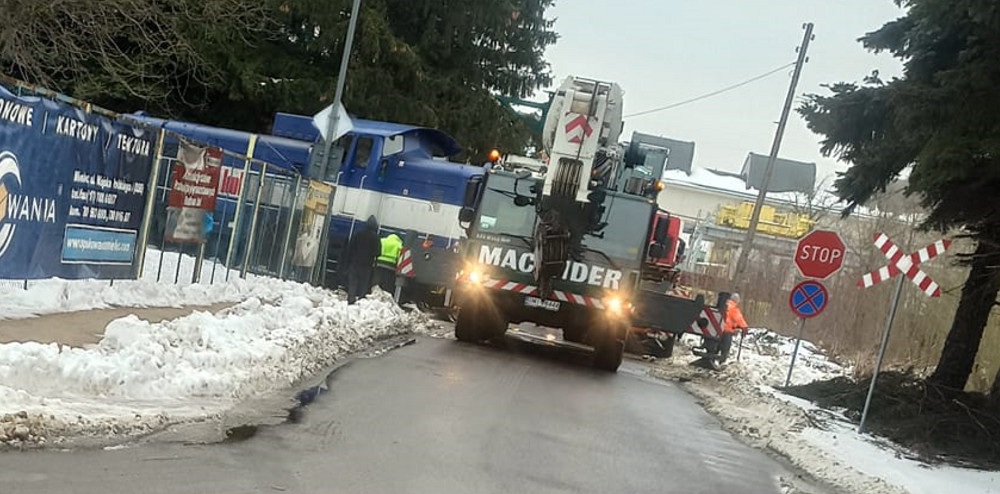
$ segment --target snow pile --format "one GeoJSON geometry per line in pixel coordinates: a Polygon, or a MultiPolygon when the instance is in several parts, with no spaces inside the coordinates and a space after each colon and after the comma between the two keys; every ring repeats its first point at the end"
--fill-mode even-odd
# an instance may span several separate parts
{"type": "MultiPolygon", "coordinates": [[[[784,386],[795,345],[795,338],[786,337],[766,330],[767,329],[750,329],[744,340],[739,362],[735,362],[740,336],[735,336],[730,364],[735,367],[731,370],[737,373],[724,372],[725,377],[735,377],[745,383],[755,385],[784,386]]],[[[832,361],[818,348],[810,342],[803,340],[800,344],[791,380],[791,385],[798,385],[820,380],[825,380],[849,374],[849,370],[832,361]]]]}
{"type": "Polygon", "coordinates": [[[145,269],[141,280],[119,280],[112,283],[106,280],[74,280],[52,279],[28,281],[28,290],[23,289],[23,282],[0,284],[0,319],[20,319],[39,315],[116,307],[178,307],[188,305],[208,305],[241,301],[251,297],[269,299],[282,290],[283,282],[273,278],[248,275],[246,279],[240,279],[238,271],[232,269],[227,282],[225,266],[208,261],[203,262],[201,281],[196,284],[190,283],[196,259],[188,255],[181,256],[178,283],[174,284],[178,263],[178,254],[164,253],[160,282],[157,282],[157,272],[160,266],[161,251],[148,248],[145,262],[145,269]],[[215,264],[214,283],[210,275],[215,264]]]}
{"type": "Polygon", "coordinates": [[[256,280],[271,297],[266,300],[253,296],[231,308],[217,313],[197,312],[182,318],[153,324],[131,316],[109,323],[104,339],[93,348],[83,349],[33,343],[0,344],[0,443],[22,444],[48,441],[71,435],[104,436],[132,436],[149,432],[170,424],[203,420],[220,414],[245,399],[283,390],[329,365],[337,358],[364,349],[377,340],[412,330],[427,323],[422,314],[402,311],[381,291],[351,307],[333,292],[302,284],[272,280],[256,280]]]}
{"type": "MultiPolygon", "coordinates": [[[[855,425],[833,412],[822,409],[805,400],[782,393],[777,388],[784,385],[795,340],[759,329],[752,329],[745,341],[740,361],[735,361],[737,339],[734,343],[733,356],[719,373],[688,365],[697,358],[690,355],[690,343],[683,339],[675,349],[675,358],[659,362],[650,372],[655,376],[680,382],[729,430],[742,436],[750,445],[778,453],[812,476],[848,492],[871,494],[937,494],[961,485],[963,494],[1000,493],[1000,474],[993,472],[979,472],[950,467],[932,468],[918,462],[900,457],[899,451],[876,443],[873,438],[857,434],[855,425]]],[[[811,343],[802,341],[791,382],[798,384],[850,375],[850,370],[831,361],[811,343]]]]}
{"type": "Polygon", "coordinates": [[[821,428],[813,427],[806,428],[801,435],[809,443],[831,455],[838,461],[868,475],[874,476],[905,489],[911,494],[937,494],[951,492],[959,485],[961,494],[977,494],[1000,493],[1000,472],[979,471],[948,466],[932,466],[907,458],[902,454],[887,450],[886,446],[877,444],[868,436],[858,434],[855,425],[839,420],[831,420],[821,428]]]}

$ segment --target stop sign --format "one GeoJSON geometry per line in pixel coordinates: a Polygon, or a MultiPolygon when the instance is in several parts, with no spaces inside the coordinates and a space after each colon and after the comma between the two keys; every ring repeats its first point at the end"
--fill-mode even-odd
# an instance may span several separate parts
{"type": "Polygon", "coordinates": [[[806,277],[822,279],[827,278],[840,269],[844,260],[845,247],[838,234],[831,231],[818,230],[810,233],[799,241],[796,249],[794,261],[800,273],[806,277]]]}

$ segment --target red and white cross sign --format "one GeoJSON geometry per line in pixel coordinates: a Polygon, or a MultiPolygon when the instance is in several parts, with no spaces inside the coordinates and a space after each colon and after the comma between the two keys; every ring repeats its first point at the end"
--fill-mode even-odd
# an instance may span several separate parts
{"type": "Polygon", "coordinates": [[[902,273],[926,294],[931,297],[940,297],[940,286],[917,266],[922,263],[926,262],[946,251],[951,242],[947,240],[940,240],[911,254],[905,254],[884,233],[875,233],[874,238],[875,245],[889,260],[889,264],[879,269],[864,275],[858,283],[859,288],[868,288],[880,282],[902,273]]]}

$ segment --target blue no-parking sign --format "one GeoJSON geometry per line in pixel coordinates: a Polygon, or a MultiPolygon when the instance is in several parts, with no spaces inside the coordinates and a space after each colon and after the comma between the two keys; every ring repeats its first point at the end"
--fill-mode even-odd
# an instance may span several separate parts
{"type": "Polygon", "coordinates": [[[826,288],[819,282],[810,280],[799,283],[791,292],[789,299],[789,306],[792,312],[797,316],[804,319],[818,316],[825,308],[829,301],[829,296],[826,288]]]}

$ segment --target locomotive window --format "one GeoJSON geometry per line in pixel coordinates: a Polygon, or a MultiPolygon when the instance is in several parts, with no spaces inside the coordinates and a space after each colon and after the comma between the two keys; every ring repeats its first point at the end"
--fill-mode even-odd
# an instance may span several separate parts
{"type": "Polygon", "coordinates": [[[401,135],[396,135],[385,138],[383,143],[382,157],[388,156],[402,152],[404,149],[404,137],[401,135]]]}
{"type": "Polygon", "coordinates": [[[356,144],[353,162],[355,167],[360,168],[366,168],[368,164],[371,153],[373,142],[371,138],[359,137],[356,144]]]}
{"type": "Polygon", "coordinates": [[[331,150],[331,165],[327,167],[325,180],[328,182],[336,182],[338,179],[338,175],[347,157],[354,140],[354,134],[346,134],[337,140],[331,150]]]}

